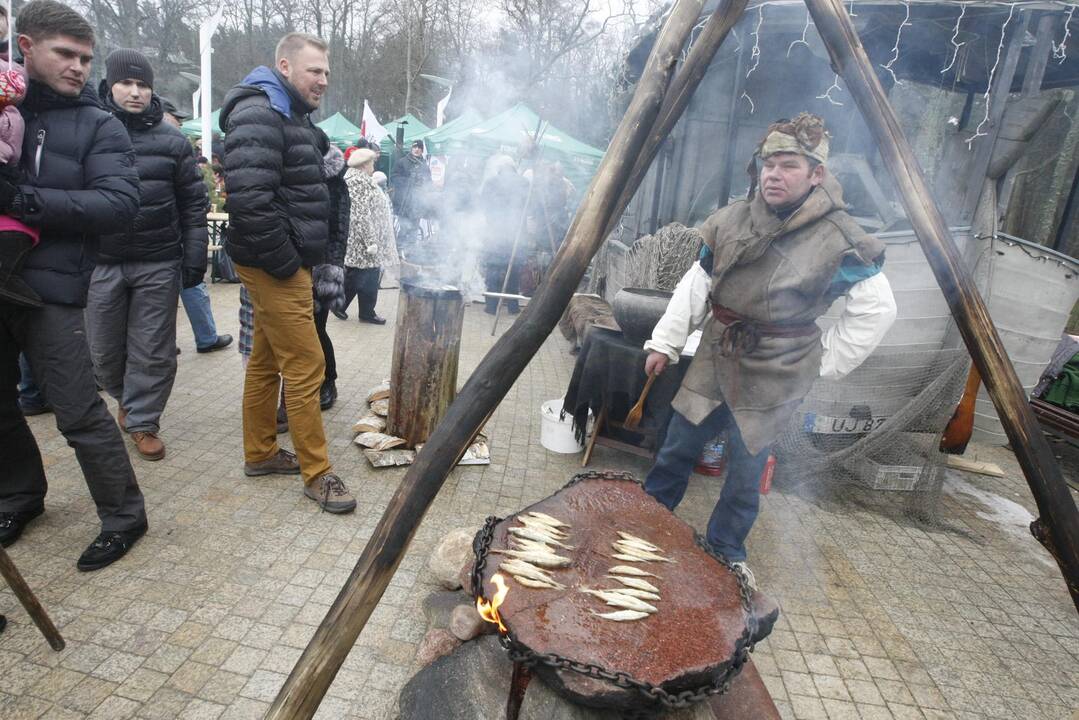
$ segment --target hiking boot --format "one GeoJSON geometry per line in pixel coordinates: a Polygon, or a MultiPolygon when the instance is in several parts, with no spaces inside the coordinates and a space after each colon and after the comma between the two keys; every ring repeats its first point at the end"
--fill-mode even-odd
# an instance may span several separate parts
{"type": "Polygon", "coordinates": [[[750,589],[755,592],[759,589],[753,573],[750,569],[745,561],[741,561],[737,562],[732,562],[731,565],[732,569],[738,574],[744,577],[750,589]]]}
{"type": "Polygon", "coordinates": [[[284,449],[279,449],[277,455],[266,460],[253,463],[245,463],[244,468],[245,475],[251,477],[275,474],[292,475],[300,474],[300,467],[296,454],[284,449]]]}
{"type": "Polygon", "coordinates": [[[304,495],[318,503],[323,511],[338,514],[350,513],[356,509],[356,500],[348,490],[341,479],[333,473],[326,473],[305,486],[304,495]]]}
{"type": "Polygon", "coordinates": [[[227,347],[232,344],[233,338],[231,335],[225,334],[223,335],[218,335],[215,341],[208,346],[200,347],[196,346],[196,351],[201,354],[213,352],[227,347]]]}
{"type": "Polygon", "coordinates": [[[337,398],[338,394],[334,381],[327,380],[321,385],[319,399],[320,405],[320,409],[324,411],[332,408],[337,398]]]}
{"type": "Polygon", "coordinates": [[[90,571],[104,568],[124,556],[145,533],[149,527],[145,521],[131,530],[103,532],[92,542],[82,554],[77,562],[77,569],[81,571],[90,571]]]}
{"type": "Polygon", "coordinates": [[[126,421],[127,413],[122,407],[118,407],[117,418],[117,422],[119,427],[121,431],[126,432],[126,421]]]}
{"type": "Polygon", "coordinates": [[[44,506],[32,510],[9,512],[0,512],[0,546],[5,547],[9,546],[17,540],[30,521],[44,513],[44,506]]]}
{"type": "Polygon", "coordinates": [[[137,451],[142,458],[151,461],[157,461],[164,458],[166,450],[164,444],[155,432],[149,431],[134,431],[131,436],[135,443],[137,451]]]}

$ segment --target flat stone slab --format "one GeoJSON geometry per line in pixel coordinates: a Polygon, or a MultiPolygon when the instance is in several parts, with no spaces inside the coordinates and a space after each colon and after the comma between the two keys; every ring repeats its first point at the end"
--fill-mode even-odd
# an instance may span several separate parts
{"type": "MultiPolygon", "coordinates": [[[[496,590],[491,580],[506,556],[497,552],[510,548],[510,527],[521,526],[517,517],[536,510],[568,524],[566,544],[573,550],[556,548],[557,553],[573,560],[570,567],[548,571],[565,589],[527,588],[502,571],[510,589],[499,612],[513,639],[536,653],[554,655],[620,673],[671,692],[698,689],[719,677],[735,655],[739,643],[744,641],[747,624],[736,575],[699,546],[693,529],[644,492],[643,486],[631,478],[587,478],[497,523],[482,577],[483,594],[490,599],[496,590]],[[641,620],[618,622],[595,615],[619,610],[580,588],[605,589],[620,587],[620,583],[606,577],[611,566],[628,564],[659,576],[643,578],[659,589],[660,600],[646,600],[659,611],[641,620]],[[612,557],[621,530],[662,548],[662,555],[674,562],[629,562],[612,557]]],[[[575,701],[600,707],[639,707],[643,695],[567,670],[556,670],[540,665],[536,674],[575,701]]],[[[773,605],[757,606],[761,619],[756,641],[766,636],[779,613],[773,605]]]]}

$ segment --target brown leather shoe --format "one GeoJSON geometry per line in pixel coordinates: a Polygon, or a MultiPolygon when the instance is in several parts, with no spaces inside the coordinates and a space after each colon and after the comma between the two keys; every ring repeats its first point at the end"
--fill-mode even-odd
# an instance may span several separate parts
{"type": "Polygon", "coordinates": [[[125,410],[120,406],[117,413],[117,421],[121,431],[126,432],[126,418],[127,414],[125,410]]]}
{"type": "Polygon", "coordinates": [[[147,460],[154,461],[160,460],[164,458],[166,450],[164,444],[157,435],[156,433],[148,431],[136,431],[130,434],[135,443],[137,451],[141,457],[147,460]]]}
{"type": "Polygon", "coordinates": [[[244,468],[245,475],[250,477],[274,474],[296,475],[301,473],[300,467],[296,454],[284,449],[279,449],[277,455],[266,460],[253,463],[245,463],[244,468]]]}

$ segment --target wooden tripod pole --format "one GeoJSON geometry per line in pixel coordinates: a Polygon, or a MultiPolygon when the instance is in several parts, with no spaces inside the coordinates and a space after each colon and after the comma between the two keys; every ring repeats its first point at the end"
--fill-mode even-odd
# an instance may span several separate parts
{"type": "Polygon", "coordinates": [[[65,642],[60,633],[51,620],[48,614],[23,578],[14,563],[0,546],[0,573],[53,650],[60,651],[65,648],[65,642]]]}
{"type": "MultiPolygon", "coordinates": [[[[265,720],[295,720],[311,718],[389,583],[431,502],[488,414],[497,406],[554,328],[603,240],[617,206],[638,188],[632,182],[634,162],[642,152],[656,152],[648,146],[678,59],[703,9],[703,0],[677,0],[656,40],[637,89],[547,277],[519,318],[499,339],[477,367],[406,474],[375,529],[354,570],[269,709],[265,720]]],[[[733,2],[726,0],[716,12],[731,13],[733,2]]]]}
{"type": "Polygon", "coordinates": [[[1052,452],[1035,417],[985,305],[963,263],[943,217],[933,197],[841,0],[805,0],[819,33],[829,52],[835,70],[843,77],[877,143],[883,160],[894,180],[911,223],[950,308],[976,368],[989,391],[1012,448],[1022,468],[1041,515],[1032,525],[1031,532],[1050,550],[1060,568],[1077,610],[1079,610],[1079,511],[1068,490],[1052,452]]]}

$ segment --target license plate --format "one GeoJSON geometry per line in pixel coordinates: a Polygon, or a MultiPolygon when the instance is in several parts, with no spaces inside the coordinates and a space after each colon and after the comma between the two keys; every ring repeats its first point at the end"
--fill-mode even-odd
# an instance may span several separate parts
{"type": "Polygon", "coordinates": [[[849,417],[833,417],[812,413],[808,413],[804,416],[803,431],[814,434],[843,434],[852,435],[869,433],[880,427],[888,418],[884,417],[864,418],[860,419],[849,417]]]}

